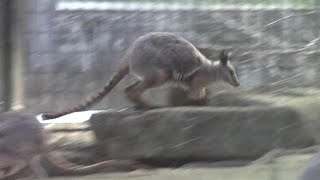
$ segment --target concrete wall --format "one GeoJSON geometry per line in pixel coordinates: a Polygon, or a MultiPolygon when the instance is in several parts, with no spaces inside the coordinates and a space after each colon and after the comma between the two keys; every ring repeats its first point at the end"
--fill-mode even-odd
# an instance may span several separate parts
{"type": "Polygon", "coordinates": [[[24,76],[23,76],[25,85],[24,94],[25,104],[27,108],[36,111],[42,108],[43,104],[48,104],[53,101],[49,102],[47,96],[56,96],[48,91],[41,94],[37,91],[40,87],[44,87],[48,84],[51,77],[48,78],[47,73],[45,74],[39,71],[33,71],[33,67],[43,67],[50,68],[50,64],[54,61],[54,57],[55,51],[52,46],[51,29],[52,24],[55,11],[56,0],[30,0],[26,3],[24,21],[24,33],[26,49],[25,51],[26,57],[24,67],[24,76]],[[44,78],[40,81],[39,78],[44,78]]]}
{"type": "MultiPolygon", "coordinates": [[[[114,72],[121,57],[130,44],[139,36],[154,31],[168,31],[180,34],[196,45],[204,54],[213,59],[217,57],[219,50],[223,48],[234,50],[234,62],[243,88],[247,89],[269,85],[285,87],[308,86],[319,86],[320,67],[319,62],[320,52],[317,51],[319,42],[303,51],[298,51],[319,36],[320,22],[320,14],[307,9],[294,10],[274,9],[247,9],[189,10],[159,10],[155,11],[119,10],[90,11],[82,10],[74,11],[62,10],[53,12],[49,10],[41,12],[41,8],[52,7],[48,0],[46,5],[30,11],[26,32],[29,42],[28,56],[25,75],[26,88],[25,97],[27,107],[33,111],[56,111],[78,103],[88,95],[96,91],[106,83],[114,72]],[[269,24],[288,15],[294,15],[273,24],[269,24]]],[[[128,106],[122,91],[127,84],[132,83],[135,77],[129,76],[118,85],[113,92],[97,107],[101,109],[111,107],[119,108],[128,106]]]]}

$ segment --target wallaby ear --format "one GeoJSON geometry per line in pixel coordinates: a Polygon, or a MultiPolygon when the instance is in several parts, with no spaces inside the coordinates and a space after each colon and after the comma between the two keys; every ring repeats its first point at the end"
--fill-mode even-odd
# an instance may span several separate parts
{"type": "Polygon", "coordinates": [[[226,50],[222,50],[219,55],[219,59],[222,65],[227,65],[229,58],[229,54],[231,53],[226,54],[225,51],[226,50]]]}

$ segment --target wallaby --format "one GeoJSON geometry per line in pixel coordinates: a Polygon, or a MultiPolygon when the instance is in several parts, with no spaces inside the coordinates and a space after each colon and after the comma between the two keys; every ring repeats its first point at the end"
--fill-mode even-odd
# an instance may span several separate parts
{"type": "Polygon", "coordinates": [[[15,179],[16,174],[26,168],[30,169],[28,176],[37,177],[44,177],[48,175],[40,163],[40,157],[42,157],[49,161],[51,166],[58,171],[58,175],[68,176],[69,175],[83,175],[95,173],[106,170],[111,169],[114,171],[132,171],[138,168],[149,168],[135,161],[125,160],[115,160],[105,161],[88,166],[78,166],[66,160],[61,156],[56,156],[49,146],[48,142],[49,132],[45,130],[39,121],[32,114],[17,112],[9,112],[0,114],[0,179],[15,179]]]}
{"type": "Polygon", "coordinates": [[[89,98],[86,102],[71,109],[57,113],[43,113],[43,119],[50,119],[55,118],[77,111],[83,110],[98,102],[115,87],[116,84],[126,75],[130,73],[136,76],[139,80],[126,88],[125,92],[129,100],[133,102],[140,108],[154,108],[157,106],[152,106],[142,99],[142,94],[147,90],[164,84],[167,82],[172,82],[176,84],[182,85],[188,88],[189,96],[191,99],[198,100],[205,98],[205,87],[214,82],[221,80],[226,82],[235,87],[239,86],[239,82],[234,68],[229,61],[231,55],[222,50],[219,56],[219,61],[214,62],[208,59],[192,44],[181,36],[175,34],[164,32],[156,32],[147,34],[136,39],[128,49],[120,64],[117,71],[110,81],[96,94],[89,98]]]}

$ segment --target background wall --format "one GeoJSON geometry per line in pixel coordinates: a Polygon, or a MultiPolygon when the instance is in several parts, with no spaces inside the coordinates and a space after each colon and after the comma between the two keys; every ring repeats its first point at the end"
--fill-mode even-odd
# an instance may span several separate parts
{"type": "MultiPolygon", "coordinates": [[[[234,54],[233,62],[236,68],[243,89],[250,89],[260,87],[269,87],[273,90],[303,86],[319,86],[320,67],[319,56],[320,13],[314,9],[258,8],[244,8],[240,7],[208,9],[186,9],[152,8],[137,9],[128,7],[118,8],[107,8],[103,10],[70,10],[63,8],[54,11],[54,3],[48,0],[42,1],[33,1],[38,4],[30,7],[27,13],[26,29],[25,33],[28,41],[27,60],[25,66],[25,99],[27,107],[33,111],[56,111],[78,103],[88,95],[95,92],[107,82],[115,71],[123,53],[136,38],[149,32],[160,31],[176,32],[189,40],[194,44],[207,56],[215,60],[218,55],[218,51],[224,48],[232,50],[234,54]]],[[[128,106],[122,91],[128,84],[134,80],[133,76],[128,76],[96,108],[120,108],[128,106]]],[[[155,91],[156,96],[162,97],[163,93],[155,91]]]]}
{"type": "MultiPolygon", "coordinates": [[[[3,54],[4,47],[3,40],[4,36],[3,30],[4,32],[4,21],[1,20],[0,23],[0,66],[3,67],[3,61],[4,63],[3,54]]],[[[3,106],[4,99],[3,101],[3,87],[4,84],[3,73],[4,75],[2,67],[0,70],[0,85],[2,88],[0,88],[0,110],[1,112],[4,107],[3,106]]],[[[3,17],[4,7],[4,1],[0,1],[0,17],[3,17]]]]}

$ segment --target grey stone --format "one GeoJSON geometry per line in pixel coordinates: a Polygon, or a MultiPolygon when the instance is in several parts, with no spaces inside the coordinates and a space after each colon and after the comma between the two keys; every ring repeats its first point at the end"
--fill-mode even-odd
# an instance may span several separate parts
{"type": "Polygon", "coordinates": [[[284,107],[258,107],[236,108],[210,108],[183,107],[167,109],[166,108],[141,112],[114,112],[97,114],[92,116],[90,123],[96,135],[98,143],[108,157],[113,158],[147,159],[160,160],[187,160],[245,158],[255,158],[275,148],[300,148],[308,146],[314,142],[313,138],[305,128],[299,113],[290,108],[284,107]]]}

